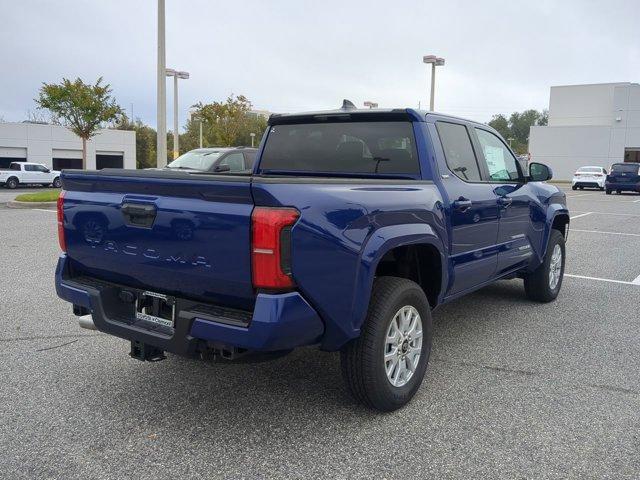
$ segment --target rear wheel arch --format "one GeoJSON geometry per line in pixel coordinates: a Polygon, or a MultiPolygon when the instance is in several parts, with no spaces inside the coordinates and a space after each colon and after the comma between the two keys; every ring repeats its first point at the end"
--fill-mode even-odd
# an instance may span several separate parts
{"type": "Polygon", "coordinates": [[[401,245],[390,249],[381,257],[376,266],[374,277],[390,276],[408,279],[420,285],[433,309],[438,303],[443,287],[443,263],[440,251],[432,243],[414,243],[416,244],[401,245]]]}

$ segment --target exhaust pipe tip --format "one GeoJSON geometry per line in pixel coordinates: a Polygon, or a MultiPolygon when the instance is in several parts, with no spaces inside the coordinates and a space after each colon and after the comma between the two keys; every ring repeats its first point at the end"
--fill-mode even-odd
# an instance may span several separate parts
{"type": "Polygon", "coordinates": [[[91,314],[87,315],[79,316],[78,320],[79,326],[84,329],[93,330],[97,330],[97,329],[93,321],[92,316],[91,314]]]}

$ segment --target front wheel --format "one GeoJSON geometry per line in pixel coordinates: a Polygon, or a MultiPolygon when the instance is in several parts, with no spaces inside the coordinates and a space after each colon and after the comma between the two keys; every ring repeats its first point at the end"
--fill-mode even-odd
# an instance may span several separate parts
{"type": "Polygon", "coordinates": [[[563,236],[559,231],[554,229],[551,233],[545,256],[541,265],[535,270],[524,277],[524,285],[527,296],[532,300],[546,303],[555,300],[560,290],[563,278],[565,265],[565,240],[563,236]]]}
{"type": "Polygon", "coordinates": [[[607,194],[605,195],[611,195],[611,191],[610,189],[606,189],[605,193],[607,194]]]}
{"type": "Polygon", "coordinates": [[[60,188],[61,186],[61,179],[58,177],[56,177],[53,181],[53,187],[56,188],[60,188]]]}
{"type": "Polygon", "coordinates": [[[430,306],[424,292],[418,284],[406,279],[394,277],[380,277],[375,280],[367,317],[362,327],[360,336],[345,346],[341,352],[342,373],[349,390],[355,399],[371,408],[383,411],[392,411],[400,408],[410,401],[420,386],[426,371],[432,344],[432,323],[430,306]]]}

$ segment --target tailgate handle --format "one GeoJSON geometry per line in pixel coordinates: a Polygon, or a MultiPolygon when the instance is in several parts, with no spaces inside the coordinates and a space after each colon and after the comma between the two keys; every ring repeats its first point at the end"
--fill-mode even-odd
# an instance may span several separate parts
{"type": "Polygon", "coordinates": [[[121,210],[127,224],[138,227],[151,228],[156,218],[156,209],[155,205],[145,204],[123,203],[121,210]]]}

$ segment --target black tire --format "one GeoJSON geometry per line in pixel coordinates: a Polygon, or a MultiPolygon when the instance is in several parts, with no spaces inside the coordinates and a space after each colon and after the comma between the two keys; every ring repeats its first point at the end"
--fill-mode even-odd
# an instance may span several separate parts
{"type": "Polygon", "coordinates": [[[55,177],[52,184],[54,188],[60,188],[61,186],[61,181],[60,177],[55,177]]]}
{"type": "Polygon", "coordinates": [[[579,189],[582,190],[585,188],[582,186],[580,186],[579,189]]]}
{"type": "Polygon", "coordinates": [[[573,191],[577,190],[577,186],[573,185],[571,188],[573,189],[571,190],[575,190],[573,191]]]}
{"type": "Polygon", "coordinates": [[[343,377],[352,396],[361,403],[373,409],[384,411],[392,411],[400,408],[410,401],[420,386],[427,368],[432,342],[432,327],[431,310],[424,292],[418,284],[406,279],[394,277],[380,277],[375,280],[367,316],[362,328],[360,337],[350,342],[341,350],[341,363],[343,377]],[[387,376],[384,359],[386,338],[389,327],[396,314],[403,306],[413,306],[421,317],[423,334],[421,352],[413,374],[403,386],[393,386],[387,376]]]}
{"type": "Polygon", "coordinates": [[[604,191],[606,189],[603,187],[599,187],[600,192],[601,191],[604,191]]]}
{"type": "Polygon", "coordinates": [[[535,270],[524,277],[524,285],[526,294],[529,299],[539,302],[547,303],[556,299],[559,293],[562,283],[565,266],[565,240],[562,234],[557,230],[553,229],[551,232],[545,256],[541,265],[535,270]],[[560,276],[555,287],[551,289],[550,280],[550,266],[553,253],[556,245],[560,246],[561,256],[560,276]]]}
{"type": "Polygon", "coordinates": [[[620,194],[621,196],[622,192],[621,190],[617,190],[616,192],[619,196],[620,194]]]}
{"type": "Polygon", "coordinates": [[[605,195],[609,195],[611,194],[611,190],[607,189],[606,189],[605,193],[607,194],[605,195]]]}
{"type": "Polygon", "coordinates": [[[11,177],[7,179],[6,184],[5,184],[7,188],[12,189],[18,188],[17,187],[19,183],[18,179],[15,177],[11,177]]]}

